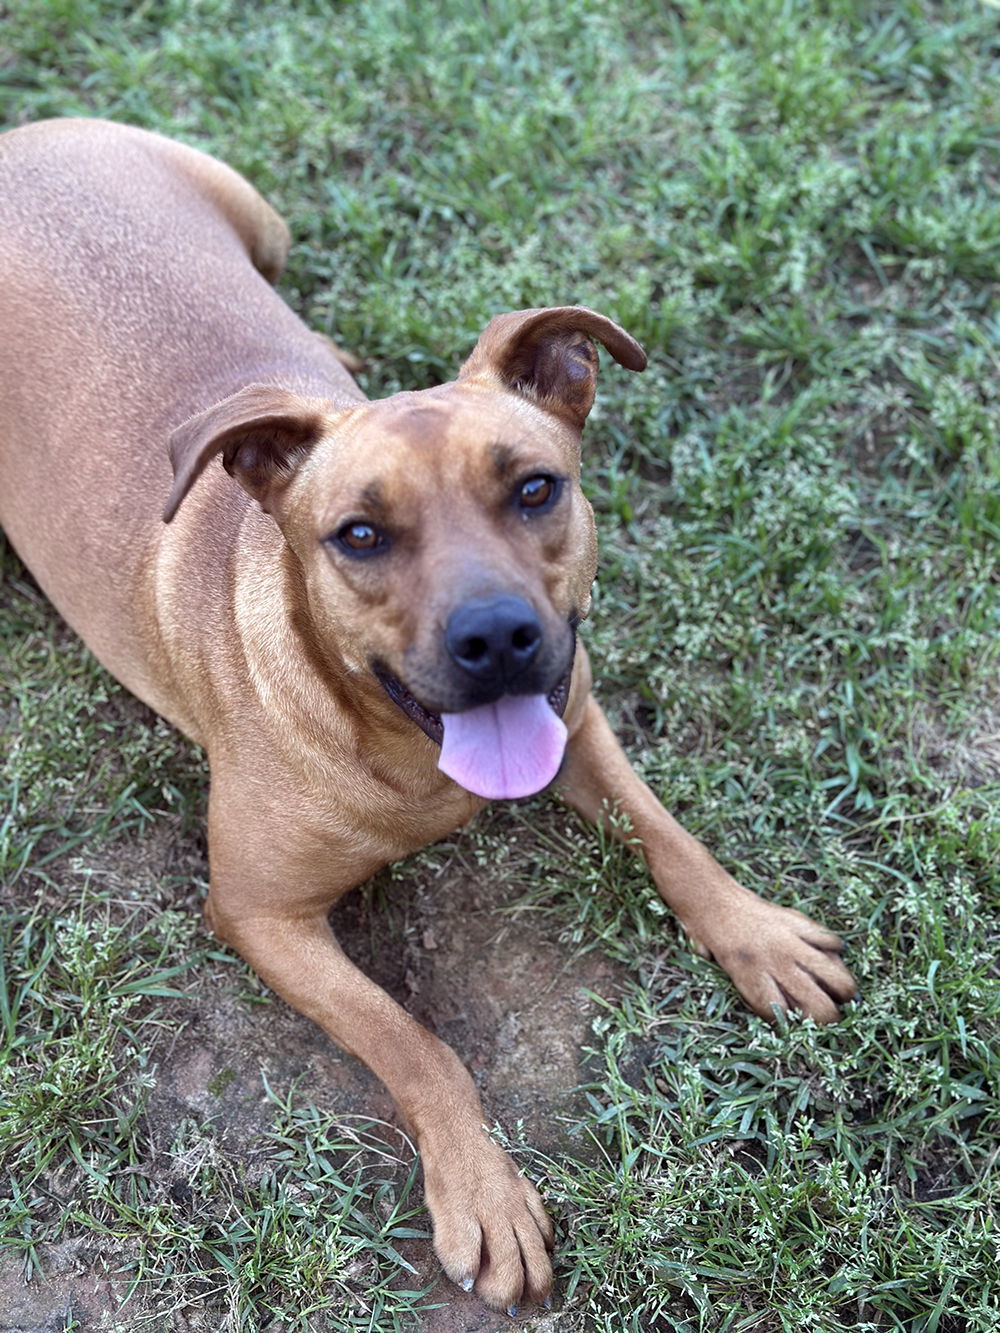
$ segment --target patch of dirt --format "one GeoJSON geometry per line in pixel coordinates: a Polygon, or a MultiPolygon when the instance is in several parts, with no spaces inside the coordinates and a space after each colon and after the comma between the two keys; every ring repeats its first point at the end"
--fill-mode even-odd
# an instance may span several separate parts
{"type": "Polygon", "coordinates": [[[928,705],[924,714],[915,716],[913,731],[915,747],[930,767],[965,786],[975,788],[1000,779],[1000,694],[981,700],[980,708],[970,710],[968,723],[957,733],[928,705]]]}
{"type": "Polygon", "coordinates": [[[66,1329],[109,1328],[103,1320],[106,1313],[119,1307],[124,1293],[123,1284],[110,1275],[100,1260],[98,1249],[83,1237],[45,1247],[46,1278],[26,1283],[21,1259],[13,1254],[0,1255],[0,1328],[5,1333],[63,1333],[66,1329]]]}
{"type": "MultiPolygon", "coordinates": [[[[537,914],[503,912],[525,887],[457,863],[429,883],[418,878],[411,886],[388,882],[350,894],[337,905],[331,919],[342,945],[355,962],[456,1050],[476,1078],[488,1118],[532,1143],[555,1157],[567,1151],[579,1159],[582,1143],[567,1136],[566,1122],[586,1115],[585,1099],[573,1090],[588,1077],[581,1058],[598,1008],[585,992],[613,997],[625,971],[596,952],[572,957],[537,914]]],[[[159,1194],[182,1206],[190,1193],[181,1160],[170,1151],[189,1125],[203,1126],[252,1175],[267,1168],[267,1150],[260,1136],[274,1121],[275,1107],[265,1094],[263,1076],[280,1097],[297,1083],[303,1096],[336,1115],[386,1121],[386,1140],[396,1150],[394,1105],[382,1085],[360,1062],[343,1054],[309,1021],[247,979],[240,964],[202,968],[187,999],[161,1002],[167,1026],[153,1057],[158,1065],[145,1116],[151,1158],[142,1168],[159,1194]]],[[[137,1296],[122,1308],[130,1277],[123,1267],[132,1256],[101,1235],[41,1247],[43,1272],[26,1285],[18,1255],[0,1258],[0,1333],[53,1333],[57,1330],[131,1329],[141,1314],[144,1329],[211,1333],[217,1326],[200,1313],[178,1311],[173,1298],[158,1309],[137,1296]]],[[[140,838],[119,841],[88,854],[85,873],[126,902],[198,908],[200,899],[193,883],[206,877],[200,833],[184,837],[168,818],[140,838]]],[[[493,1333],[519,1326],[541,1333],[576,1326],[577,1315],[536,1312],[514,1324],[440,1278],[429,1299],[441,1304],[419,1324],[428,1333],[493,1333]]],[[[55,911],[78,899],[85,875],[80,863],[66,862],[43,892],[55,911]]],[[[418,1274],[400,1273],[403,1286],[425,1285],[441,1272],[428,1241],[408,1241],[403,1252],[418,1274]]]]}
{"type": "Polygon", "coordinates": [[[361,894],[343,899],[332,916],[335,931],[352,959],[423,1023],[456,1050],[477,1081],[487,1113],[508,1124],[521,1119],[534,1145],[556,1152],[565,1141],[554,1120],[583,1111],[583,1101],[570,1092],[584,1078],[579,1056],[598,1010],[585,991],[610,995],[625,972],[595,953],[573,958],[551,932],[539,927],[537,915],[507,915],[497,910],[522,890],[501,888],[487,876],[475,877],[458,869],[437,881],[433,891],[423,887],[394,901],[388,917],[379,916],[377,929],[361,894]]]}

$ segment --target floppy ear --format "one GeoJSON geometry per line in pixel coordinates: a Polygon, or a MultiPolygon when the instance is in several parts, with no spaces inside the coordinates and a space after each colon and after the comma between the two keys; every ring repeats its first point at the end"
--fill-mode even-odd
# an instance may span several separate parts
{"type": "Polygon", "coordinates": [[[613,321],[583,306],[570,306],[527,310],[501,314],[490,321],[460,372],[459,379],[487,376],[535,400],[541,407],[560,416],[580,430],[594,402],[599,357],[592,339],[602,343],[618,363],[633,371],[642,371],[648,362],[642,346],[613,321]]]}
{"type": "Polygon", "coordinates": [[[266,510],[291,478],[297,466],[319,436],[331,405],[317,399],[306,399],[288,391],[265,385],[251,385],[180,424],[171,434],[169,445],[175,480],[162,517],[169,523],[197,477],[216,454],[222,453],[224,467],[266,510]]]}

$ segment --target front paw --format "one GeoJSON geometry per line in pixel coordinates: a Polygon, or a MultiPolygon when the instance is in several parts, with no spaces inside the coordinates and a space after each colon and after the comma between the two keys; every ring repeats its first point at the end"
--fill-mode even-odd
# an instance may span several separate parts
{"type": "Polygon", "coordinates": [[[857,997],[856,983],[838,955],[843,947],[841,940],[800,912],[765,902],[747,893],[747,900],[720,921],[700,922],[688,933],[697,952],[713,959],[725,969],[750,1007],[761,1016],[772,1020],[774,1006],[786,1011],[798,1010],[820,1023],[832,1023],[840,1018],[839,1005],[857,997]]]}
{"type": "Polygon", "coordinates": [[[520,1174],[509,1156],[488,1138],[478,1126],[459,1144],[451,1134],[438,1145],[421,1143],[427,1204],[433,1221],[434,1248],[448,1277],[466,1291],[474,1290],[489,1306],[512,1315],[529,1303],[547,1303],[552,1287],[551,1254],[554,1230],[536,1188],[520,1174]]]}

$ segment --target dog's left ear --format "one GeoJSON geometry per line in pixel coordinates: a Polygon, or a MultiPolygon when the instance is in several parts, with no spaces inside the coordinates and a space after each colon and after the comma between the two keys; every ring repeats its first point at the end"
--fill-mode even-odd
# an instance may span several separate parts
{"type": "Polygon", "coordinates": [[[648,361],[641,345],[611,320],[581,305],[526,310],[502,314],[491,320],[459,374],[459,379],[487,377],[527,396],[580,430],[593,404],[597,383],[598,356],[593,339],[602,343],[618,363],[633,371],[643,371],[648,361]]]}
{"type": "Polygon", "coordinates": [[[291,478],[298,464],[319,437],[332,405],[318,399],[307,399],[273,386],[250,385],[179,425],[170,435],[170,453],[175,480],[162,517],[169,523],[194,482],[214,455],[222,453],[224,468],[267,510],[291,478]]]}

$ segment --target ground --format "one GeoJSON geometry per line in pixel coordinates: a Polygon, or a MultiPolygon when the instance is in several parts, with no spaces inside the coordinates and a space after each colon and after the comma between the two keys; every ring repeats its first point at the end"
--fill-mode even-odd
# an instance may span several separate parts
{"type": "MultiPolygon", "coordinates": [[[[545,1153],[580,1152],[580,1140],[569,1128],[586,1115],[587,1043],[600,998],[614,999],[626,970],[596,951],[580,952],[561,943],[553,921],[506,911],[522,892],[501,875],[463,863],[461,842],[434,879],[364,886],[341,901],[331,915],[338,937],[353,960],[461,1055],[476,1078],[488,1117],[545,1153]]],[[[184,1158],[169,1149],[194,1126],[223,1147],[229,1166],[252,1177],[268,1150],[261,1133],[275,1120],[275,1105],[265,1091],[307,1087],[310,1099],[346,1123],[375,1121],[394,1162],[390,1176],[402,1190],[415,1157],[383,1085],[358,1061],[342,1053],[308,1020],[259,987],[234,960],[203,969],[184,1000],[166,1001],[167,1030],[151,1052],[155,1074],[148,1093],[143,1134],[150,1155],[140,1168],[154,1192],[186,1212],[199,1206],[183,1170],[184,1158]]],[[[40,1248],[42,1270],[26,1283],[18,1257],[0,1257],[0,1330],[4,1333],[49,1333],[102,1328],[112,1309],[120,1327],[212,1331],[219,1315],[196,1300],[169,1315],[156,1313],[174,1302],[140,1297],[124,1306],[128,1280],[118,1271],[129,1250],[110,1237],[76,1235],[40,1248]]],[[[180,834],[176,820],[164,819],[139,837],[114,844],[87,861],[86,878],[99,880],[104,892],[134,901],[144,888],[189,879],[180,901],[193,915],[200,911],[200,895],[192,885],[207,874],[200,833],[180,834]]],[[[442,1277],[428,1240],[410,1240],[403,1251],[418,1276],[408,1286],[433,1284],[420,1327],[432,1333],[488,1333],[511,1325],[442,1277]]],[[[560,1328],[558,1291],[553,1314],[526,1311],[528,1328],[560,1328]]],[[[73,867],[62,871],[60,890],[72,896],[73,867]]],[[[514,824],[510,838],[530,845],[530,837],[514,824]]],[[[129,700],[125,711],[146,712],[129,700]]]]}

